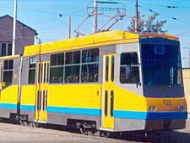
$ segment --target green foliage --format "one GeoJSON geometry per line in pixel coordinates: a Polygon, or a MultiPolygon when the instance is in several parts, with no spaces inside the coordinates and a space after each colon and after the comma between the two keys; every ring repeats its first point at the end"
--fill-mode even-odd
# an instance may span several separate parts
{"type": "MultiPolygon", "coordinates": [[[[165,25],[167,21],[166,20],[160,21],[156,20],[159,14],[157,13],[153,13],[153,15],[149,16],[147,20],[143,20],[139,18],[138,23],[138,32],[143,33],[163,33],[168,32],[163,30],[163,26],[165,25]]],[[[130,27],[129,25],[128,27],[128,31],[133,32],[135,32],[135,18],[132,18],[131,23],[130,27]]]]}

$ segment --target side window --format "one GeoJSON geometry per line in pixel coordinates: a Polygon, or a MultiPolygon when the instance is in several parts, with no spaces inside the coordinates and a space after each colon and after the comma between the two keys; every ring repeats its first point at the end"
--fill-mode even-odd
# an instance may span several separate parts
{"type": "Polygon", "coordinates": [[[111,70],[111,81],[114,81],[114,75],[115,63],[115,58],[116,57],[112,56],[111,61],[112,64],[110,65],[112,65],[111,70]]]}
{"type": "Polygon", "coordinates": [[[66,53],[65,68],[65,83],[79,83],[80,79],[79,76],[80,78],[80,61],[81,55],[80,51],[77,51],[73,52],[68,52],[66,53]]]}
{"type": "Polygon", "coordinates": [[[36,58],[35,57],[31,57],[30,59],[29,57],[29,69],[28,80],[28,84],[35,84],[35,76],[36,72],[35,74],[36,68],[36,58]]]}
{"type": "Polygon", "coordinates": [[[122,53],[120,59],[121,59],[120,64],[120,82],[123,83],[138,83],[139,81],[139,70],[138,61],[138,57],[137,53],[122,53]]]}
{"type": "Polygon", "coordinates": [[[3,76],[3,81],[5,84],[5,86],[11,85],[12,84],[13,72],[13,60],[6,60],[4,61],[3,76]]]}
{"type": "Polygon", "coordinates": [[[63,83],[63,79],[64,63],[64,53],[60,53],[62,54],[57,54],[51,55],[50,71],[50,83],[63,83]]]}
{"type": "Polygon", "coordinates": [[[98,78],[99,64],[99,49],[92,49],[88,50],[83,50],[82,53],[82,66],[81,77],[81,81],[82,83],[93,82],[98,82],[98,78]]]}

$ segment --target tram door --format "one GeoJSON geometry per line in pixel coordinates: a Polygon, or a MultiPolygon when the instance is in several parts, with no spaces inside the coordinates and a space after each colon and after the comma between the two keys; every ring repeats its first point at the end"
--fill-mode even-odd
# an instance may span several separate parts
{"type": "Polygon", "coordinates": [[[37,68],[37,84],[36,101],[36,120],[39,121],[47,121],[47,107],[48,91],[48,85],[49,69],[49,62],[45,62],[47,61],[43,62],[39,62],[37,68]]]}
{"type": "Polygon", "coordinates": [[[113,54],[108,54],[103,56],[103,74],[102,95],[102,128],[111,129],[115,128],[114,127],[114,119],[113,115],[114,105],[114,77],[115,59],[115,55],[113,54]]]}

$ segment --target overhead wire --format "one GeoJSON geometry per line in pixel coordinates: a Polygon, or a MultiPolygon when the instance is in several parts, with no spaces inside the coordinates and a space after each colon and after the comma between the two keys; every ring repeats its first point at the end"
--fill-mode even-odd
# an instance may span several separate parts
{"type": "Polygon", "coordinates": [[[161,15],[169,18],[173,20],[176,20],[184,24],[189,25],[190,25],[190,23],[187,22],[175,17],[171,16],[158,12],[157,12],[154,10],[144,7],[140,5],[138,6],[143,9],[150,11],[148,12],[157,13],[159,15],[161,15]]]}

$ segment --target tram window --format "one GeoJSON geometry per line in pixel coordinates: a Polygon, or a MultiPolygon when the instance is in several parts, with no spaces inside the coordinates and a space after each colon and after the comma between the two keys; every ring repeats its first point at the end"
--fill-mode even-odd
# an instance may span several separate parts
{"type": "Polygon", "coordinates": [[[105,80],[108,81],[109,73],[109,57],[106,57],[106,65],[105,76],[105,80]]]}
{"type": "Polygon", "coordinates": [[[105,99],[104,103],[105,101],[104,106],[104,115],[107,116],[108,112],[108,91],[106,89],[105,94],[105,99]]]}
{"type": "Polygon", "coordinates": [[[111,102],[110,105],[111,103],[110,111],[110,115],[113,117],[114,104],[114,91],[112,89],[110,96],[111,94],[111,102]]]}
{"type": "Polygon", "coordinates": [[[81,80],[83,82],[98,82],[98,64],[89,64],[85,65],[82,65],[81,80]]]}
{"type": "Polygon", "coordinates": [[[66,61],[65,70],[65,83],[79,83],[80,79],[80,70],[81,66],[80,65],[81,53],[80,51],[76,51],[74,52],[70,52],[66,53],[66,59],[65,63],[66,61]]]}
{"type": "Polygon", "coordinates": [[[70,52],[66,53],[66,64],[79,64],[80,62],[80,51],[75,51],[77,52],[70,52]]]}
{"type": "Polygon", "coordinates": [[[13,72],[13,60],[5,60],[4,63],[3,78],[3,82],[5,82],[5,86],[7,86],[11,84],[12,84],[13,72]]]}
{"type": "Polygon", "coordinates": [[[36,63],[36,58],[35,57],[31,57],[29,60],[29,69],[28,82],[30,84],[35,84],[35,77],[36,63]]]}
{"type": "Polygon", "coordinates": [[[82,53],[82,63],[95,62],[99,62],[99,49],[91,49],[89,50],[83,50],[82,53]]]}
{"type": "Polygon", "coordinates": [[[137,53],[122,53],[121,56],[120,71],[120,82],[123,83],[138,83],[140,79],[139,76],[138,58],[137,53]]]}
{"type": "Polygon", "coordinates": [[[80,71],[80,65],[76,65],[72,66],[66,66],[65,69],[65,83],[79,83],[79,77],[80,73],[79,75],[80,71]]]}
{"type": "Polygon", "coordinates": [[[60,53],[62,54],[57,54],[51,55],[51,59],[50,72],[50,83],[63,83],[63,79],[64,63],[64,53],[60,53]]]}
{"type": "Polygon", "coordinates": [[[62,66],[60,67],[51,67],[50,70],[50,83],[62,83],[63,81],[63,67],[62,66]]]}
{"type": "Polygon", "coordinates": [[[64,63],[64,53],[59,54],[51,55],[51,66],[56,65],[63,65],[64,63]]]}
{"type": "Polygon", "coordinates": [[[96,49],[92,49],[84,50],[82,52],[82,64],[81,77],[81,81],[82,83],[93,82],[98,82],[98,78],[99,64],[99,50],[97,47],[96,49]]]}
{"type": "Polygon", "coordinates": [[[115,61],[115,57],[113,55],[111,61],[112,61],[111,74],[111,80],[114,81],[114,73],[115,61]]]}
{"type": "Polygon", "coordinates": [[[30,69],[29,72],[28,83],[30,84],[34,84],[35,82],[35,69],[30,69]]]}

